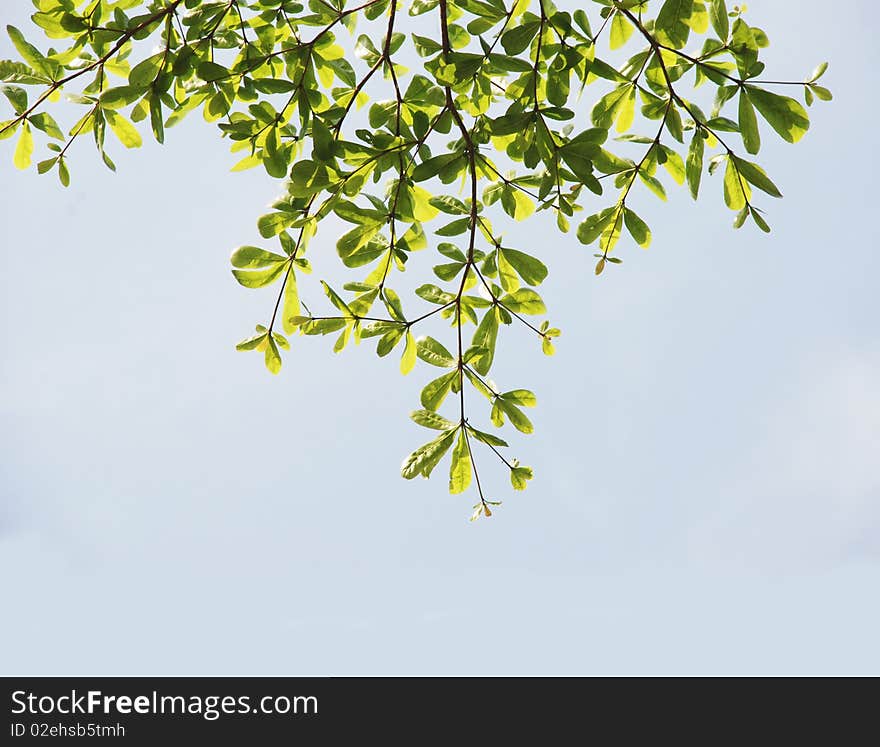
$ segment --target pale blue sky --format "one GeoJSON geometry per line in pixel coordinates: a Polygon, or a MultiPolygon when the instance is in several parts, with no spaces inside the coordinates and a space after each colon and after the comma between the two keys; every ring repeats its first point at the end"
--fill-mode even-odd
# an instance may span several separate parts
{"type": "MultiPolygon", "coordinates": [[[[278,188],[261,170],[231,176],[228,148],[198,116],[168,133],[168,145],[113,152],[119,173],[106,171],[86,141],[73,150],[71,187],[11,168],[11,141],[2,142],[3,286],[0,461],[0,672],[7,673],[467,674],[472,673],[880,673],[880,466],[880,311],[873,100],[878,59],[872,2],[850,3],[844,18],[816,0],[796,4],[754,0],[749,13],[774,42],[766,56],[774,78],[799,79],[826,57],[835,103],[814,108],[813,129],[797,148],[766,135],[761,161],[786,195],[783,201],[764,200],[775,232],[768,238],[750,227],[735,233],[715,178],[697,207],[678,189],[666,205],[640,199],[656,239],[648,252],[625,249],[625,266],[594,281],[591,256],[572,236],[548,238],[540,224],[522,226],[518,246],[540,251],[552,272],[544,288],[553,322],[564,329],[556,358],[545,359],[525,335],[501,349],[496,379],[537,391],[536,435],[515,440],[515,452],[537,470],[531,489],[515,495],[496,478],[503,505],[491,521],[467,523],[471,496],[447,496],[444,476],[408,483],[398,476],[399,462],[424,434],[406,419],[430,373],[420,368],[406,380],[365,346],[334,358],[329,340],[297,338],[278,378],[232,347],[269,311],[270,295],[238,288],[226,261],[235,244],[259,242],[254,222],[278,188]]],[[[2,21],[26,26],[30,2],[3,2],[2,21]]],[[[334,236],[310,249],[316,266],[331,266],[334,236]]]]}

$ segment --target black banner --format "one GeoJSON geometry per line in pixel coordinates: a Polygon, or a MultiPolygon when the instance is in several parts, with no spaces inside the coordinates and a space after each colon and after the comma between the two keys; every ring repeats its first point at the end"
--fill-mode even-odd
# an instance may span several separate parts
{"type": "Polygon", "coordinates": [[[164,747],[158,740],[171,739],[170,744],[212,744],[275,744],[279,738],[309,744],[346,744],[351,740],[416,744],[446,741],[493,744],[510,739],[517,743],[552,744],[597,739],[614,743],[673,736],[715,740],[720,735],[752,740],[758,735],[790,742],[796,732],[836,744],[847,733],[856,743],[873,730],[874,688],[857,688],[844,721],[814,684],[786,684],[788,697],[773,697],[779,686],[745,677],[743,684],[726,682],[699,687],[663,678],[651,683],[599,678],[487,678],[109,677],[3,678],[5,722],[0,733],[0,745],[35,739],[106,738],[164,747]]]}
{"type": "Polygon", "coordinates": [[[165,738],[243,740],[242,744],[252,744],[255,739],[292,737],[322,740],[335,736],[406,735],[418,739],[467,730],[468,735],[509,733],[529,721],[552,733],[578,721],[595,706],[594,684],[574,680],[421,678],[106,677],[12,678],[3,678],[5,723],[0,739],[4,745],[35,738],[107,738],[146,743],[165,738]]]}

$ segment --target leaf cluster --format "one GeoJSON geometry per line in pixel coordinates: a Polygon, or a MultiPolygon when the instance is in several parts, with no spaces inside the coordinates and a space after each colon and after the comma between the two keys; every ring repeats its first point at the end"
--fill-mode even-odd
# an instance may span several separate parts
{"type": "Polygon", "coordinates": [[[108,130],[123,148],[140,148],[145,131],[162,144],[167,130],[197,111],[229,142],[236,159],[233,171],[262,167],[282,192],[256,226],[267,246],[242,245],[231,255],[232,275],[245,288],[275,290],[271,313],[237,349],[260,352],[270,373],[278,373],[293,338],[332,335],[334,353],[364,341],[382,358],[394,354],[404,375],[421,363],[433,371],[410,418],[434,436],[403,460],[403,478],[428,477],[449,454],[449,492],[477,488],[474,518],[492,515],[492,502],[480,482],[475,455],[478,448],[498,459],[514,490],[525,489],[533,471],[507,455],[508,443],[498,432],[533,433],[526,411],[537,403],[530,389],[502,387],[490,378],[502,331],[520,325],[549,356],[561,331],[550,323],[539,288],[548,276],[546,247],[522,245],[514,225],[542,213],[594,251],[596,276],[621,263],[622,238],[646,250],[653,241],[648,219],[634,210],[631,197],[639,187],[663,202],[671,185],[685,185],[695,200],[716,172],[719,193],[740,227],[750,220],[762,231],[770,231],[758,194],[779,198],[782,193],[755,158],[768,134],[796,144],[811,126],[806,106],[833,98],[820,81],[828,65],[822,64],[801,83],[770,81],[760,56],[769,43],[766,33],[724,0],[592,0],[571,11],[544,0],[102,0],[34,0],[33,22],[49,41],[37,44],[32,30],[6,29],[19,58],[0,62],[0,81],[11,112],[0,125],[0,138],[16,138],[12,162],[23,170],[34,160],[36,131],[46,154],[36,165],[68,186],[70,145],[88,134],[109,169],[108,130]],[[339,287],[320,281],[324,310],[313,312],[303,297],[311,248],[333,251],[352,278],[339,287]],[[416,252],[433,252],[432,270],[405,299],[393,288],[416,252]],[[48,111],[63,94],[80,112],[63,128],[48,111]],[[478,427],[468,397],[476,396],[487,422],[478,427]],[[347,225],[340,235],[326,235],[331,216],[347,225]],[[593,93],[588,122],[581,101],[586,89],[593,93]],[[805,105],[783,91],[800,90],[805,105]]]}

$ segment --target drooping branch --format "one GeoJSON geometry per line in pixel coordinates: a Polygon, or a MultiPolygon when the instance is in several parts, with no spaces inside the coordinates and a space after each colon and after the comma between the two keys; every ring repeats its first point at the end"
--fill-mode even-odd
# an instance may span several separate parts
{"type": "Polygon", "coordinates": [[[161,144],[167,130],[196,109],[217,126],[240,159],[233,170],[261,167],[281,185],[281,195],[257,224],[260,236],[281,247],[240,246],[231,257],[235,279],[246,288],[277,288],[267,321],[237,348],[262,352],[268,370],[278,374],[291,337],[336,335],[333,351],[374,338],[379,357],[400,350],[400,371],[408,374],[419,361],[441,371],[424,386],[412,421],[438,434],[406,457],[403,477],[429,476],[449,451],[449,490],[458,494],[474,483],[479,497],[473,518],[493,515],[484,472],[478,473],[476,441],[494,453],[516,491],[525,488],[533,472],[508,455],[508,442],[480,424],[477,405],[485,400],[492,426],[529,434],[534,428],[523,410],[537,403],[531,390],[503,388],[492,379],[499,336],[508,325],[526,328],[549,356],[559,334],[537,289],[549,273],[542,247],[519,247],[523,236],[508,226],[544,213],[565,234],[579,211],[577,237],[584,246],[596,245],[596,275],[620,263],[624,237],[647,249],[652,239],[648,223],[632,209],[636,184],[665,200],[660,168],[697,198],[704,176],[723,168],[722,195],[739,228],[750,218],[763,231],[770,231],[755,194],[782,195],[761,166],[748,159],[761,149],[760,118],[787,143],[801,140],[810,120],[800,103],[765,86],[799,86],[807,105],[832,96],[819,82],[827,66],[821,65],[801,83],[766,78],[760,56],[768,36],[723,1],[640,3],[594,0],[570,14],[543,0],[417,0],[405,7],[396,0],[371,0],[352,5],[329,0],[300,4],[255,0],[224,0],[220,3],[144,2],[126,10],[92,1],[80,10],[47,5],[34,18],[54,41],[45,54],[12,27],[8,32],[21,61],[0,61],[0,79],[14,113],[0,125],[0,139],[19,134],[12,160],[20,169],[31,165],[35,130],[46,134],[48,157],[36,165],[41,174],[55,169],[66,186],[72,142],[91,131],[103,161],[115,169],[104,142],[107,130],[127,149],[140,146],[142,120],[161,144]],[[321,281],[327,309],[306,298],[310,251],[330,252],[329,238],[344,269],[356,274],[339,289],[321,281]],[[393,289],[414,253],[427,249],[437,254],[431,275],[404,299],[393,289]],[[62,92],[83,110],[66,134],[47,111],[62,92]],[[436,20],[433,35],[423,36],[407,19],[427,12],[436,20]],[[598,90],[586,127],[582,92],[598,90]],[[331,216],[348,224],[340,235],[328,233],[331,216]],[[441,320],[449,323],[449,342],[443,339],[441,320]],[[457,413],[441,415],[448,398],[457,413]],[[604,60],[606,41],[616,55],[604,60]],[[150,49],[158,30],[162,45],[150,49]]]}

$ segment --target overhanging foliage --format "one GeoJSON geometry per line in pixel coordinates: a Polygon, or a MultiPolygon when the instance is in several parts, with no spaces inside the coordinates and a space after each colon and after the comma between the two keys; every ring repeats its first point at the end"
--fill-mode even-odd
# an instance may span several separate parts
{"type": "Polygon", "coordinates": [[[473,517],[490,516],[492,504],[480,483],[475,456],[478,447],[506,465],[513,489],[525,489],[533,470],[506,456],[507,442],[474,420],[465,394],[478,395],[493,426],[531,434],[533,427],[523,408],[535,407],[537,397],[528,389],[501,389],[489,376],[501,330],[523,324],[549,356],[560,333],[546,318],[546,305],[536,289],[549,274],[542,257],[504,232],[510,224],[546,210],[565,234],[576,220],[576,239],[595,248],[596,276],[622,261],[616,250],[623,237],[646,249],[652,242],[651,228],[631,207],[630,195],[641,187],[665,201],[667,184],[685,185],[696,200],[705,173],[722,172],[719,188],[739,227],[748,221],[769,233],[756,193],[780,198],[781,192],[757,162],[763,128],[794,144],[810,127],[805,107],[779,90],[797,87],[808,105],[832,97],[818,82],[827,67],[821,64],[803,83],[769,81],[759,58],[768,36],[722,0],[591,0],[572,12],[545,0],[310,0],[305,4],[291,0],[34,0],[33,22],[50,38],[49,50],[11,25],[7,30],[21,60],[0,61],[0,78],[13,115],[0,125],[0,139],[15,137],[14,165],[26,169],[33,162],[35,130],[46,136],[37,169],[69,184],[69,147],[89,132],[108,168],[116,168],[104,147],[108,128],[125,148],[139,147],[144,129],[164,143],[165,131],[196,109],[227,138],[240,158],[233,171],[262,166],[270,177],[285,180],[283,194],[257,222],[262,238],[278,242],[274,249],[245,245],[232,252],[233,275],[246,288],[272,287],[276,295],[266,320],[237,349],[260,351],[270,372],[278,373],[291,335],[335,335],[334,351],[370,339],[381,357],[397,352],[404,375],[420,361],[439,370],[423,388],[413,421],[437,434],[403,461],[403,477],[429,476],[450,451],[449,491],[460,494],[475,482],[479,497],[473,517]],[[340,262],[355,273],[340,289],[321,282],[328,310],[315,314],[300,298],[310,247],[328,250],[321,222],[331,214],[351,225],[335,242],[340,262]],[[432,276],[404,300],[391,287],[414,251],[438,252],[432,276]],[[44,109],[63,92],[83,113],[65,129],[44,109]],[[450,321],[449,339],[417,336],[419,325],[434,317],[450,321]],[[582,94],[596,90],[588,124],[582,94]]]}

